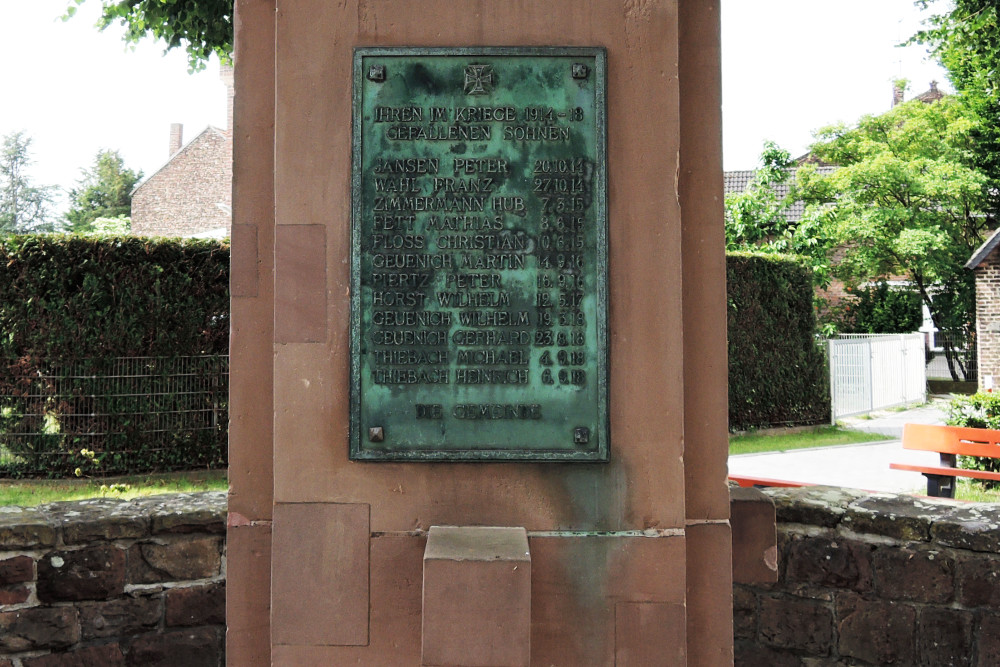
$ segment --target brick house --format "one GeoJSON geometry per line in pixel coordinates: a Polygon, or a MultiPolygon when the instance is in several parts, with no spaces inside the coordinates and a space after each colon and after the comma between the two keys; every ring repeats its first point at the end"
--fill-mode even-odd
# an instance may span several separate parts
{"type": "Polygon", "coordinates": [[[232,220],[232,122],[234,89],[232,67],[222,66],[220,75],[227,88],[228,116],[227,128],[207,127],[187,144],[183,144],[183,125],[171,124],[169,143],[169,158],[165,164],[140,182],[133,191],[131,213],[133,234],[147,236],[226,237],[230,235],[232,220]]]}
{"type": "Polygon", "coordinates": [[[1000,378],[1000,253],[996,252],[1000,242],[1000,229],[998,229],[980,246],[965,265],[966,268],[974,271],[976,288],[976,321],[977,353],[980,389],[994,390],[996,381],[1000,378]]]}

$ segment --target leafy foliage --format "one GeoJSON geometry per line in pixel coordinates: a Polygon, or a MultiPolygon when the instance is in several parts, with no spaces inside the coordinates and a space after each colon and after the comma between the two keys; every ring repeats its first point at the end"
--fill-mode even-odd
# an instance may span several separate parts
{"type": "Polygon", "coordinates": [[[820,423],[830,419],[830,401],[825,356],[816,343],[811,274],[800,258],[770,254],[736,252],[727,254],[729,393],[729,418],[731,431],[780,425],[820,423]]]}
{"type": "Polygon", "coordinates": [[[23,132],[15,132],[5,136],[0,147],[0,234],[20,232],[50,231],[54,228],[50,212],[55,190],[53,186],[35,186],[26,172],[32,163],[30,155],[31,138],[26,136],[23,132]]]}
{"type": "MultiPolygon", "coordinates": [[[[98,231],[93,223],[100,218],[118,218],[130,216],[131,207],[131,193],[137,182],[142,178],[142,173],[126,168],[123,159],[117,151],[101,150],[96,156],[92,167],[83,171],[83,175],[76,188],[69,191],[71,206],[65,217],[69,225],[68,231],[80,233],[98,231]]],[[[112,231],[105,226],[105,233],[112,231]]]]}
{"type": "Polygon", "coordinates": [[[760,247],[771,247],[776,238],[781,238],[790,228],[785,214],[792,203],[787,196],[779,196],[777,189],[788,181],[791,164],[789,153],[772,142],[766,142],[760,158],[760,164],[747,188],[743,192],[727,194],[725,201],[725,224],[727,249],[734,250],[760,249],[760,247]]]}
{"type": "Polygon", "coordinates": [[[1000,394],[980,392],[970,396],[957,396],[949,403],[946,421],[947,425],[996,430],[1000,430],[1000,394]]]}
{"type": "MultiPolygon", "coordinates": [[[[135,44],[146,36],[165,41],[167,50],[182,47],[187,51],[189,67],[192,71],[203,69],[211,54],[216,54],[224,62],[230,62],[233,40],[233,0],[100,0],[103,12],[97,26],[102,30],[115,23],[122,25],[126,29],[125,40],[135,44]]],[[[64,18],[69,19],[86,0],[72,0],[64,18]]]]}
{"type": "Polygon", "coordinates": [[[1000,212],[1000,123],[996,122],[1000,114],[1000,5],[994,0],[950,0],[946,4],[936,0],[918,0],[917,4],[923,9],[945,6],[945,12],[932,16],[925,24],[926,28],[909,41],[927,45],[949,73],[949,77],[972,124],[970,135],[974,164],[988,180],[985,191],[993,218],[1000,212]]]}
{"type": "Polygon", "coordinates": [[[903,276],[913,284],[939,330],[945,332],[952,346],[944,348],[954,380],[970,372],[957,351],[975,336],[974,276],[962,266],[984,239],[991,220],[984,213],[986,177],[972,164],[972,123],[961,104],[949,97],[930,104],[915,100],[897,106],[882,115],[863,117],[855,127],[839,125],[822,128],[811,151],[818,159],[841,167],[826,175],[807,165],[798,171],[798,186],[811,211],[819,211],[825,217],[827,232],[836,243],[848,249],[835,271],[847,282],[859,283],[891,276],[903,276]]]}
{"type": "Polygon", "coordinates": [[[7,475],[72,475],[78,467],[82,473],[116,474],[225,464],[226,452],[226,355],[228,351],[229,306],[228,302],[229,246],[218,241],[51,235],[0,238],[0,434],[0,460],[7,475]],[[180,372],[202,378],[212,389],[184,395],[170,381],[180,372]],[[201,414],[199,428],[174,428],[169,414],[201,414]],[[129,365],[124,372],[120,366],[124,357],[129,365]]]}
{"type": "MultiPolygon", "coordinates": [[[[927,45],[949,73],[949,77],[957,92],[956,103],[961,105],[969,125],[967,150],[968,162],[981,175],[982,202],[979,208],[984,214],[984,223],[990,228],[996,227],[1000,212],[1000,78],[1000,5],[994,0],[950,0],[947,4],[936,0],[918,0],[918,6],[940,8],[944,11],[931,17],[925,24],[926,28],[909,41],[927,45]]],[[[954,301],[959,305],[949,311],[941,310],[954,320],[961,309],[974,307],[973,289],[966,285],[959,291],[948,291],[938,302],[954,301]]],[[[973,318],[967,316],[964,321],[952,321],[947,324],[948,330],[955,331],[973,318]]]]}
{"type": "Polygon", "coordinates": [[[830,272],[829,255],[831,243],[825,232],[823,210],[816,210],[795,221],[791,220],[790,210],[798,198],[798,188],[791,182],[792,162],[788,152],[769,140],[765,145],[760,158],[760,164],[751,182],[743,192],[727,194],[725,200],[725,223],[727,250],[785,254],[796,254],[808,259],[815,281],[821,285],[828,285],[830,272]]]}
{"type": "Polygon", "coordinates": [[[849,290],[854,297],[840,312],[839,330],[845,333],[911,333],[918,330],[922,323],[921,296],[912,289],[891,287],[886,281],[880,281],[874,285],[849,290]]]}
{"type": "MultiPolygon", "coordinates": [[[[946,421],[948,425],[996,430],[1000,429],[1000,394],[980,392],[970,396],[959,396],[952,400],[948,407],[948,416],[946,421]]],[[[958,463],[960,468],[972,470],[980,470],[1000,472],[1000,459],[985,457],[974,457],[960,456],[958,463]]],[[[998,482],[987,480],[973,480],[989,488],[1000,486],[998,482]]]]}
{"type": "Polygon", "coordinates": [[[131,217],[121,215],[116,217],[100,217],[94,220],[91,226],[92,231],[86,233],[104,235],[123,235],[128,234],[131,229],[131,217]]]}

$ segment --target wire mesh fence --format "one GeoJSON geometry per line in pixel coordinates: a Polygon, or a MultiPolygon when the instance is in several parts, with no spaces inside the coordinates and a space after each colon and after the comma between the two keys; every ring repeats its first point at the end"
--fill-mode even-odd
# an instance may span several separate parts
{"type": "Polygon", "coordinates": [[[927,365],[927,375],[929,379],[950,380],[954,379],[972,381],[978,379],[978,364],[977,345],[975,340],[962,340],[954,339],[940,332],[936,332],[933,339],[934,346],[930,349],[929,359],[927,365]],[[952,356],[951,364],[949,364],[945,348],[950,348],[952,356]],[[957,377],[953,377],[952,370],[957,377]]]}
{"type": "Polygon", "coordinates": [[[0,364],[0,477],[32,476],[101,475],[185,469],[226,465],[228,414],[228,356],[221,355],[165,357],[126,357],[53,361],[23,358],[0,364]]]}

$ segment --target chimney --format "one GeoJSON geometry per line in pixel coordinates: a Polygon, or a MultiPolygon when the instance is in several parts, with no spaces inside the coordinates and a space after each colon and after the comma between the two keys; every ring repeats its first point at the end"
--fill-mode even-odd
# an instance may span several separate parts
{"type": "Polygon", "coordinates": [[[938,83],[935,79],[930,82],[930,92],[933,94],[938,94],[939,92],[938,87],[938,83]]]}
{"type": "Polygon", "coordinates": [[[228,64],[220,64],[220,80],[225,84],[227,91],[227,124],[224,129],[231,134],[233,129],[234,107],[234,70],[232,65],[228,64]]]}
{"type": "Polygon", "coordinates": [[[893,86],[892,107],[896,106],[904,101],[905,85],[902,81],[896,81],[893,86]]]}
{"type": "Polygon", "coordinates": [[[183,124],[179,123],[172,123],[170,127],[169,148],[168,158],[172,156],[179,151],[183,143],[183,124]]]}

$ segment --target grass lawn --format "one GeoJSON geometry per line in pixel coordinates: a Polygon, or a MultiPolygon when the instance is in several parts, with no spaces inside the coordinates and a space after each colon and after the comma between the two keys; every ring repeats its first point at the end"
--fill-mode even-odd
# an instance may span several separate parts
{"type": "Polygon", "coordinates": [[[58,501],[78,500],[99,497],[110,497],[126,499],[165,493],[185,493],[228,489],[228,482],[225,470],[218,470],[116,477],[104,479],[38,480],[0,480],[0,506],[14,505],[31,506],[58,501]]]}
{"type": "MultiPolygon", "coordinates": [[[[1000,488],[996,488],[988,489],[973,480],[959,478],[957,481],[955,496],[955,500],[970,502],[985,503],[1000,503],[1000,488]]],[[[910,495],[926,496],[926,486],[922,486],[906,493],[910,495]]]]}
{"type": "MultiPolygon", "coordinates": [[[[988,489],[971,479],[959,479],[956,489],[955,497],[957,500],[994,503],[1000,502],[1000,488],[994,488],[988,489]]],[[[920,493],[926,493],[926,489],[922,489],[920,493]]]]}
{"type": "Polygon", "coordinates": [[[890,439],[884,435],[849,430],[830,425],[826,425],[809,429],[785,433],[754,433],[730,436],[729,451],[730,455],[819,447],[885,440],[890,439]]]}

